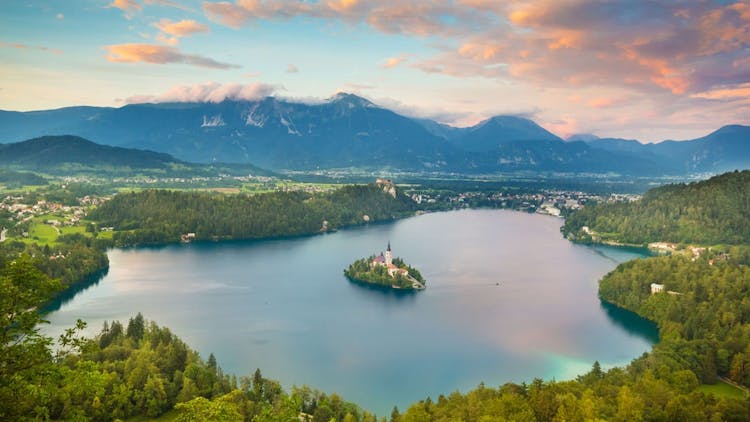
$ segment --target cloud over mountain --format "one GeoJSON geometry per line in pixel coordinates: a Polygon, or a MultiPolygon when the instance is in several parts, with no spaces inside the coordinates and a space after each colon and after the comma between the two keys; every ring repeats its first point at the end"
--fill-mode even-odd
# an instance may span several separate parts
{"type": "Polygon", "coordinates": [[[208,102],[217,103],[226,100],[257,100],[271,95],[280,88],[279,87],[267,84],[257,82],[248,84],[240,84],[236,83],[222,84],[215,82],[209,82],[201,84],[176,86],[161,94],[155,95],[138,95],[127,98],[125,102],[130,104],[139,103],[182,102],[208,102]]]}

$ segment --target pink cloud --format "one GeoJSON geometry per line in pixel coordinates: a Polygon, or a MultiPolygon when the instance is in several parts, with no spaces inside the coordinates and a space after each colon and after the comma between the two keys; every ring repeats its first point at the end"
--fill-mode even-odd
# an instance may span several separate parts
{"type": "Polygon", "coordinates": [[[590,107],[595,108],[603,108],[610,107],[614,102],[612,99],[608,98],[591,98],[587,103],[590,107]]]}
{"type": "Polygon", "coordinates": [[[226,100],[257,100],[271,95],[281,87],[257,82],[249,84],[241,84],[235,83],[223,84],[215,82],[207,82],[207,83],[192,85],[182,85],[173,87],[163,93],[156,95],[138,95],[126,98],[125,102],[130,104],[152,102],[152,103],[165,102],[220,102],[226,100]]]}
{"type": "MultiPolygon", "coordinates": [[[[439,53],[411,65],[428,73],[442,73],[459,77],[511,78],[541,86],[625,86],[645,93],[655,89],[677,96],[703,91],[719,83],[741,83],[750,80],[750,70],[731,67],[750,45],[750,5],[743,2],[724,4],[717,2],[651,2],[579,0],[570,1],[536,0],[501,2],[486,0],[453,0],[384,2],[375,0],[281,1],[236,0],[203,3],[203,9],[210,18],[235,28],[259,20],[282,20],[300,16],[308,18],[342,21],[351,24],[366,24],[383,33],[440,38],[448,42],[438,43],[439,53]]],[[[387,67],[399,64],[398,57],[391,57],[382,66],[387,67]]]]}
{"type": "Polygon", "coordinates": [[[249,0],[237,0],[233,2],[224,1],[216,2],[203,2],[203,9],[208,17],[225,25],[236,28],[256,20],[289,19],[298,16],[325,19],[338,19],[352,24],[365,23],[383,32],[428,36],[438,33],[459,33],[450,28],[462,28],[464,31],[484,27],[490,24],[486,16],[471,7],[461,7],[448,0],[442,0],[427,2],[413,0],[396,2],[385,2],[374,0],[333,0],[316,2],[271,0],[267,1],[249,0]]]}
{"type": "Polygon", "coordinates": [[[136,63],[140,62],[145,63],[158,64],[179,63],[209,68],[220,69],[238,68],[238,65],[223,63],[214,60],[203,56],[182,53],[179,49],[172,47],[149,44],[143,44],[132,43],[126,44],[109,45],[105,47],[109,53],[107,58],[110,62],[123,63],[136,63]]]}

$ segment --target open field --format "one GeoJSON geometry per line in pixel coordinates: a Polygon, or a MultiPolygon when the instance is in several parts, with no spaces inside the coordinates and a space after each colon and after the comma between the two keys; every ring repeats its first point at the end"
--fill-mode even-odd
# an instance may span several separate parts
{"type": "Polygon", "coordinates": [[[698,387],[698,390],[705,393],[713,394],[720,397],[735,398],[743,398],[747,395],[744,391],[734,386],[723,381],[719,380],[716,384],[704,384],[698,387]]]}

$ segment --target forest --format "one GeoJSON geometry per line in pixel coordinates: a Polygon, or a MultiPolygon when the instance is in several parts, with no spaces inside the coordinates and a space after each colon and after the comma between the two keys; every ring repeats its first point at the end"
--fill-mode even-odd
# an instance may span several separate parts
{"type": "Polygon", "coordinates": [[[121,193],[90,213],[89,218],[102,226],[110,226],[115,228],[113,239],[117,246],[179,242],[181,234],[194,233],[197,240],[251,239],[314,234],[349,226],[392,219],[413,214],[417,209],[417,204],[400,192],[393,197],[374,184],[345,186],[329,193],[276,192],[253,195],[226,195],[202,192],[185,192],[161,190],[150,190],[134,193],[121,193]]]}
{"type": "Polygon", "coordinates": [[[21,255],[27,255],[31,257],[35,267],[47,276],[58,280],[64,289],[107,270],[109,266],[109,262],[106,253],[108,242],[77,234],[60,236],[58,243],[51,246],[17,241],[9,241],[0,243],[0,266],[5,265],[21,255]]]}
{"type": "Polygon", "coordinates": [[[649,190],[639,202],[604,204],[588,207],[567,217],[563,232],[570,238],[582,241],[593,241],[592,237],[581,229],[586,226],[602,239],[624,243],[644,245],[648,243],[661,241],[710,245],[715,244],[746,244],[750,242],[750,170],[726,173],[704,181],[685,184],[672,184],[649,190]]]}

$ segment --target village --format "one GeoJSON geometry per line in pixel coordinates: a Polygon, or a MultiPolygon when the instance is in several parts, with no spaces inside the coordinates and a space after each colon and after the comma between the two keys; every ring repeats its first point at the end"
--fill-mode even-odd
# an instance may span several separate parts
{"type": "MultiPolygon", "coordinates": [[[[100,204],[109,198],[104,196],[87,195],[77,200],[77,205],[67,205],[62,203],[37,198],[37,195],[6,195],[0,202],[0,243],[10,238],[27,239],[47,243],[60,235],[86,231],[82,221],[86,216],[89,208],[100,204]]],[[[103,228],[104,232],[112,228],[103,228]]]]}
{"type": "Polygon", "coordinates": [[[502,208],[528,212],[533,212],[560,217],[584,207],[586,204],[603,203],[633,202],[638,200],[642,196],[635,194],[619,194],[615,193],[606,195],[593,194],[580,191],[554,190],[545,190],[538,192],[522,192],[518,193],[506,192],[481,192],[477,191],[455,192],[433,192],[413,189],[414,192],[407,190],[411,198],[419,204],[423,204],[428,208],[433,207],[438,209],[445,208],[472,208],[483,207],[502,208]]]}

